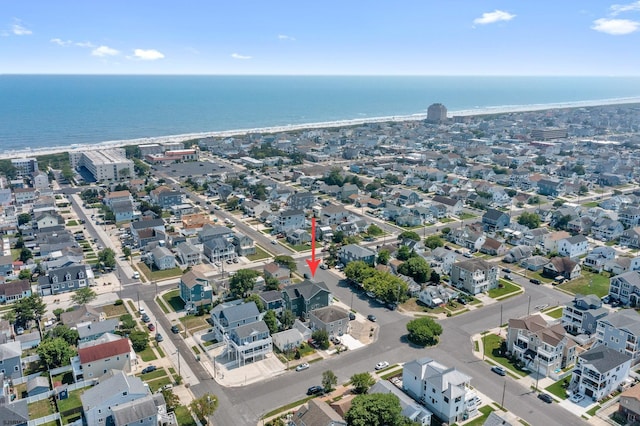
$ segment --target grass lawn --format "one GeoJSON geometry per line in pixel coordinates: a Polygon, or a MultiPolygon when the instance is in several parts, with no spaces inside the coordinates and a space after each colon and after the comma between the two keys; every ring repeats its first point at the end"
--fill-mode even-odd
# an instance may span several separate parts
{"type": "Polygon", "coordinates": [[[500,279],[498,283],[502,285],[502,288],[499,287],[494,289],[489,290],[488,295],[492,298],[500,298],[512,293],[516,293],[521,292],[522,288],[511,282],[501,279],[500,279]]]}
{"type": "Polygon", "coordinates": [[[478,417],[465,424],[465,425],[470,426],[482,426],[486,420],[489,416],[491,412],[495,411],[491,406],[487,405],[479,408],[479,410],[481,414],[482,415],[478,417]]]}
{"type": "Polygon", "coordinates": [[[167,372],[162,368],[160,368],[150,373],[142,374],[141,373],[140,378],[145,381],[148,381],[160,378],[165,377],[167,376],[167,372]]]}
{"type": "Polygon", "coordinates": [[[115,305],[111,304],[113,305],[106,305],[102,307],[102,309],[105,314],[107,318],[118,318],[122,315],[126,314],[127,312],[126,308],[124,304],[120,305],[115,305]]]}
{"type": "Polygon", "coordinates": [[[179,318],[180,321],[184,326],[186,330],[193,334],[196,331],[210,327],[209,323],[206,320],[206,316],[187,315],[183,317],[179,318]]]}
{"type": "Polygon", "coordinates": [[[448,311],[443,307],[439,306],[435,308],[430,308],[420,302],[415,298],[410,298],[405,302],[398,307],[408,312],[422,312],[434,314],[446,313],[448,311]]]}
{"type": "Polygon", "coordinates": [[[311,250],[311,246],[307,244],[293,245],[286,243],[285,244],[284,239],[281,243],[281,244],[297,252],[301,252],[311,250]]]}
{"type": "Polygon", "coordinates": [[[545,313],[545,314],[553,318],[558,319],[562,317],[563,308],[561,307],[556,307],[543,312],[545,313]]]}
{"type": "Polygon", "coordinates": [[[169,307],[168,309],[165,303],[164,303],[160,297],[159,297],[155,299],[157,304],[159,305],[165,314],[169,314],[170,312],[169,307]]]}
{"type": "Polygon", "coordinates": [[[146,277],[148,281],[160,280],[178,277],[182,275],[182,271],[180,267],[177,267],[165,270],[159,270],[151,271],[147,265],[142,262],[138,262],[137,266],[142,274],[146,277]]]}
{"type": "Polygon", "coordinates": [[[184,301],[180,297],[180,289],[176,289],[164,294],[162,297],[173,310],[177,312],[184,310],[184,301]]]}
{"type": "Polygon", "coordinates": [[[590,202],[584,203],[581,205],[588,208],[594,207],[598,207],[598,202],[594,201],[590,202]]]}
{"type": "Polygon", "coordinates": [[[154,345],[156,350],[161,358],[164,358],[165,356],[165,355],[158,342],[155,342],[154,345]]]}
{"type": "Polygon", "coordinates": [[[546,391],[556,396],[561,399],[567,399],[567,393],[565,387],[563,387],[565,379],[569,383],[571,379],[571,375],[566,378],[560,380],[545,388],[546,391]]]}
{"type": "Polygon", "coordinates": [[[168,384],[172,383],[172,379],[167,376],[160,379],[149,381],[147,382],[149,385],[151,392],[154,393],[160,388],[165,385],[168,384]]]}
{"type": "Polygon", "coordinates": [[[579,293],[585,295],[594,294],[600,297],[607,295],[609,290],[609,276],[604,274],[598,274],[583,270],[581,277],[575,279],[557,286],[560,288],[571,293],[575,294],[579,293]]]}
{"type": "Polygon", "coordinates": [[[54,384],[58,382],[62,383],[63,384],[70,384],[74,383],[73,375],[72,372],[66,372],[58,375],[52,376],[52,380],[54,384]]]}
{"type": "Polygon", "coordinates": [[[504,357],[500,354],[500,347],[503,340],[501,337],[491,333],[490,333],[483,336],[482,338],[484,350],[484,356],[488,357],[508,369],[509,372],[513,372],[520,377],[524,377],[526,376],[525,372],[519,370],[510,362],[508,358],[504,357]]]}
{"type": "Polygon", "coordinates": [[[75,220],[70,220],[68,221],[66,226],[77,226],[78,224],[79,223],[75,220]]]}
{"type": "Polygon", "coordinates": [[[79,390],[68,392],[69,397],[66,399],[57,401],[58,409],[60,413],[62,413],[81,407],[82,405],[80,397],[83,392],[83,388],[79,390]]]}
{"type": "Polygon", "coordinates": [[[454,222],[454,219],[448,218],[444,217],[446,218],[443,218],[439,219],[439,222],[442,223],[447,223],[454,222]]]}
{"type": "Polygon", "coordinates": [[[271,257],[271,255],[266,251],[259,246],[256,246],[256,253],[252,255],[248,255],[245,257],[251,261],[255,261],[260,260],[271,257]]]}
{"type": "Polygon", "coordinates": [[[599,405],[597,405],[595,406],[589,410],[588,410],[586,414],[588,414],[590,416],[595,416],[596,412],[602,407],[599,405]]]}
{"type": "Polygon", "coordinates": [[[145,362],[147,362],[152,361],[157,359],[157,355],[152,351],[154,350],[149,346],[142,351],[137,353],[138,356],[145,362]]]}
{"type": "Polygon", "coordinates": [[[183,405],[176,407],[175,412],[177,423],[181,426],[196,426],[196,423],[190,413],[187,407],[183,405]]]}
{"type": "MultiPolygon", "coordinates": [[[[283,406],[275,409],[265,414],[264,414],[263,418],[268,418],[289,410],[300,405],[304,404],[311,399],[315,397],[315,396],[311,395],[313,396],[308,396],[302,399],[283,406]]],[[[179,424],[182,426],[181,422],[179,424]]]]}
{"type": "Polygon", "coordinates": [[[30,419],[34,419],[46,416],[55,412],[55,410],[52,406],[50,401],[48,398],[32,403],[28,404],[28,413],[30,419]]]}
{"type": "Polygon", "coordinates": [[[459,219],[463,220],[467,219],[471,219],[477,217],[476,215],[468,213],[462,212],[464,213],[462,213],[458,215],[459,219]]]}

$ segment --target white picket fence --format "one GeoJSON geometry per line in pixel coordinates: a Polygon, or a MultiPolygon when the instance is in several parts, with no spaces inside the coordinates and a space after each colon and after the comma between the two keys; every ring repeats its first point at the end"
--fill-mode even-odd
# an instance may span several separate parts
{"type": "Polygon", "coordinates": [[[49,422],[56,421],[60,419],[60,415],[59,413],[55,413],[44,417],[36,418],[38,419],[29,420],[27,424],[29,426],[36,426],[48,423],[49,422]]]}

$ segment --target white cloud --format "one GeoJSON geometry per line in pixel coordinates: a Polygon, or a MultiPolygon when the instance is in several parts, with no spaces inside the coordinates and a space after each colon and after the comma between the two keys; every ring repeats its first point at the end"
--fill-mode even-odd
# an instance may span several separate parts
{"type": "Polygon", "coordinates": [[[610,7],[611,15],[615,16],[621,13],[628,12],[635,12],[640,11],[640,1],[635,1],[635,2],[627,4],[615,4],[610,7]]]}
{"type": "Polygon", "coordinates": [[[241,55],[237,53],[230,54],[233,59],[246,60],[253,58],[250,56],[241,55]]]}
{"type": "Polygon", "coordinates": [[[490,24],[502,21],[509,21],[516,17],[516,15],[500,10],[496,10],[492,12],[487,12],[483,13],[481,17],[474,19],[473,24],[483,25],[490,24]]]}
{"type": "Polygon", "coordinates": [[[102,57],[111,56],[115,56],[121,53],[117,50],[104,45],[103,45],[94,49],[91,53],[92,56],[102,57]]]}
{"type": "Polygon", "coordinates": [[[632,33],[640,29],[640,22],[624,19],[612,19],[602,18],[594,21],[592,28],[593,30],[601,32],[612,35],[624,35],[632,33]]]}
{"type": "Polygon", "coordinates": [[[59,38],[54,38],[49,40],[51,41],[49,42],[56,44],[60,46],[68,46],[73,43],[71,40],[66,40],[66,41],[59,38]]]}
{"type": "Polygon", "coordinates": [[[94,48],[95,46],[93,43],[89,42],[77,42],[76,41],[75,46],[86,48],[94,48]]]}
{"type": "Polygon", "coordinates": [[[134,58],[141,60],[153,60],[164,59],[165,55],[158,51],[154,49],[134,49],[134,58]]]}
{"type": "Polygon", "coordinates": [[[286,35],[282,35],[282,34],[277,36],[279,40],[291,41],[295,41],[296,39],[293,37],[286,35]]]}
{"type": "Polygon", "coordinates": [[[22,25],[22,21],[17,18],[13,18],[13,24],[9,25],[9,30],[2,30],[0,33],[1,36],[7,37],[13,35],[19,36],[30,35],[34,32],[22,25]]]}

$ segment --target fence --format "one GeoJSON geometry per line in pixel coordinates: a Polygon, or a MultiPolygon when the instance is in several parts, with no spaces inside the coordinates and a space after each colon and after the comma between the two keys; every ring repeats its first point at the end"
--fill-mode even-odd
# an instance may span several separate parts
{"type": "MultiPolygon", "coordinates": [[[[36,426],[40,425],[59,420],[60,419],[60,415],[59,413],[55,413],[44,417],[36,418],[38,419],[29,420],[27,424],[29,426],[36,426]]],[[[60,422],[55,422],[58,423],[60,422]]]]}

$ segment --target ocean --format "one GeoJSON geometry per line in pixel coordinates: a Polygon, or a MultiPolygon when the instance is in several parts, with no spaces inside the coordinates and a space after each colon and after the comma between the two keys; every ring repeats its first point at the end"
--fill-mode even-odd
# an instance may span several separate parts
{"type": "Polygon", "coordinates": [[[478,111],[507,109],[531,105],[570,105],[581,102],[640,97],[640,77],[474,77],[416,76],[400,77],[366,76],[156,76],[58,75],[0,75],[0,153],[29,149],[37,149],[194,133],[287,126],[311,123],[407,116],[425,114],[429,104],[441,102],[451,111],[478,111]]]}

